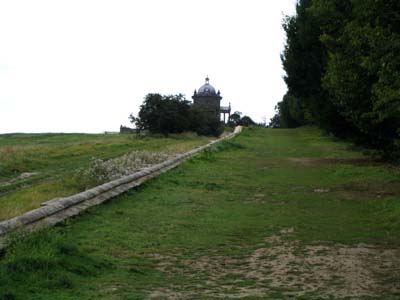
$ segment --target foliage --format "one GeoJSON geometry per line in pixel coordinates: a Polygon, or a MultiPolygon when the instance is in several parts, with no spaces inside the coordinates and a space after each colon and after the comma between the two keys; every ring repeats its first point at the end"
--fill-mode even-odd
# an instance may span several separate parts
{"type": "Polygon", "coordinates": [[[287,35],[287,42],[281,59],[286,73],[285,79],[289,91],[278,105],[279,122],[281,127],[294,127],[306,124],[316,124],[322,128],[339,136],[352,138],[359,142],[381,149],[388,155],[400,157],[399,137],[400,123],[400,59],[398,54],[400,50],[400,2],[393,0],[388,1],[378,0],[300,0],[297,5],[296,15],[285,18],[283,26],[287,35]]]}
{"type": "Polygon", "coordinates": [[[273,128],[279,128],[281,127],[280,116],[279,112],[277,112],[270,120],[270,121],[268,125],[268,127],[273,128]]]}
{"type": "Polygon", "coordinates": [[[218,116],[217,116],[212,113],[205,111],[200,108],[192,107],[189,114],[190,124],[189,130],[195,131],[198,135],[207,136],[215,136],[217,137],[221,135],[224,129],[222,124],[218,116]]]}
{"type": "Polygon", "coordinates": [[[147,94],[141,107],[137,118],[131,115],[131,122],[134,122],[136,126],[139,130],[146,129],[153,133],[160,133],[166,136],[171,133],[178,133],[183,132],[190,127],[190,121],[189,116],[190,108],[189,101],[186,100],[182,94],[163,96],[159,94],[147,94]]]}
{"type": "Polygon", "coordinates": [[[114,159],[104,160],[94,157],[88,167],[78,170],[75,175],[79,180],[77,179],[84,189],[92,187],[108,181],[112,180],[134,173],[141,169],[167,160],[170,157],[164,153],[157,153],[146,151],[132,151],[114,159]]]}
{"type": "Polygon", "coordinates": [[[219,136],[223,129],[217,116],[197,108],[191,107],[190,102],[186,100],[182,94],[174,95],[147,94],[141,107],[137,118],[130,114],[131,123],[135,123],[137,129],[141,130],[146,129],[153,133],[160,133],[166,136],[172,133],[179,133],[191,130],[201,135],[219,136]]]}
{"type": "Polygon", "coordinates": [[[316,6],[312,13],[325,21],[322,27],[326,33],[320,37],[329,54],[329,59],[326,72],[323,77],[323,86],[328,92],[335,105],[340,108],[342,116],[353,125],[361,141],[388,152],[393,153],[400,150],[396,145],[399,138],[400,118],[400,59],[398,54],[400,50],[400,3],[396,1],[354,0],[356,1],[342,1],[330,6],[325,6],[323,1],[316,1],[316,6]],[[334,14],[340,16],[338,24],[332,27],[334,14]]]}
{"type": "Polygon", "coordinates": [[[292,128],[300,126],[305,124],[304,119],[304,112],[302,109],[301,104],[296,97],[292,96],[293,95],[286,94],[281,102],[279,102],[277,106],[278,108],[280,121],[280,126],[284,128],[292,128]]]}
{"type": "Polygon", "coordinates": [[[238,111],[235,111],[234,113],[230,115],[228,122],[229,125],[234,127],[239,125],[242,113],[238,111]]]}
{"type": "Polygon", "coordinates": [[[251,126],[257,124],[248,116],[243,116],[240,121],[239,125],[246,126],[251,126]]]}
{"type": "Polygon", "coordinates": [[[240,125],[243,126],[249,126],[256,125],[256,124],[249,116],[245,116],[241,117],[242,113],[237,111],[230,115],[228,122],[228,124],[233,127],[240,125]]]}

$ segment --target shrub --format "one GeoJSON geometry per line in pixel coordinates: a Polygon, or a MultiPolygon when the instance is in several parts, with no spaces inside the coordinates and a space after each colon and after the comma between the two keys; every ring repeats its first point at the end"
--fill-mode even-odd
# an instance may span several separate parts
{"type": "Polygon", "coordinates": [[[97,158],[93,158],[88,168],[78,170],[75,176],[77,181],[79,181],[82,187],[87,188],[131,174],[141,169],[161,162],[166,160],[170,157],[164,153],[157,153],[145,151],[133,151],[115,159],[103,160],[97,158]]]}

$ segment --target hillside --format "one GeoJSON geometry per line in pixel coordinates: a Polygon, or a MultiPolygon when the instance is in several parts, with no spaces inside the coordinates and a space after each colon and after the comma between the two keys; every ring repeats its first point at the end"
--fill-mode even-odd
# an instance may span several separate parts
{"type": "Polygon", "coordinates": [[[360,152],[352,150],[349,144],[323,136],[316,128],[276,129],[249,128],[233,140],[225,142],[148,183],[55,228],[36,233],[24,239],[17,235],[12,238],[11,245],[0,260],[0,299],[277,299],[398,299],[400,295],[400,226],[399,219],[400,173],[398,168],[373,161],[360,152]]]}
{"type": "Polygon", "coordinates": [[[98,184],[105,180],[93,180],[86,170],[99,168],[97,163],[100,159],[104,161],[131,154],[139,154],[139,158],[143,158],[143,153],[146,157],[157,155],[172,155],[190,150],[197,146],[207,143],[211,138],[200,137],[190,134],[182,134],[172,135],[168,138],[153,137],[137,138],[131,135],[79,134],[8,134],[0,136],[0,202],[2,206],[0,213],[0,221],[39,207],[41,203],[53,198],[71,195],[98,184]]]}

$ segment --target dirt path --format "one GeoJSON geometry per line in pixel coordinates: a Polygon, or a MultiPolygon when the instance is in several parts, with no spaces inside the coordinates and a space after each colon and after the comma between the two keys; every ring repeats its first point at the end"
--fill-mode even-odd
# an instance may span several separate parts
{"type": "Polygon", "coordinates": [[[217,255],[201,255],[196,259],[181,259],[179,254],[168,256],[153,255],[152,260],[157,263],[157,269],[163,273],[172,276],[179,274],[187,278],[187,282],[194,282],[189,286],[174,285],[168,288],[159,289],[151,292],[148,299],[192,299],[197,297],[201,299],[216,298],[242,299],[248,297],[260,297],[264,299],[280,299],[297,298],[306,299],[318,297],[320,299],[399,299],[391,297],[380,298],[383,294],[400,295],[400,284],[397,280],[400,276],[400,249],[380,249],[371,245],[361,244],[352,247],[343,245],[317,245],[303,246],[297,241],[291,239],[293,228],[289,228],[276,235],[268,237],[254,250],[246,257],[232,257],[217,255]],[[277,298],[263,298],[271,293],[277,298]]]}

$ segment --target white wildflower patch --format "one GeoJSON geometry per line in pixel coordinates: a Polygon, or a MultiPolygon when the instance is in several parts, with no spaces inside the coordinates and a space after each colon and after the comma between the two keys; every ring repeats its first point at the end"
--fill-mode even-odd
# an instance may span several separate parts
{"type": "Polygon", "coordinates": [[[144,151],[133,151],[115,159],[104,160],[97,158],[93,158],[88,168],[82,169],[77,172],[77,176],[84,182],[86,186],[91,186],[119,178],[133,173],[139,171],[139,170],[162,162],[168,159],[169,155],[165,153],[159,153],[144,151]]]}

